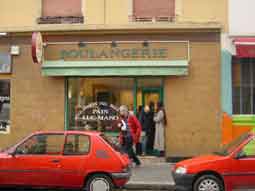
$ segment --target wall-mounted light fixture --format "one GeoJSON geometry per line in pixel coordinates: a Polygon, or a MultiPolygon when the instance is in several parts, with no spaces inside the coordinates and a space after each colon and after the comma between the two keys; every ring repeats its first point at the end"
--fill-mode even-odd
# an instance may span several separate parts
{"type": "Polygon", "coordinates": [[[113,48],[117,47],[117,45],[116,41],[112,41],[111,46],[113,48]]]}
{"type": "Polygon", "coordinates": [[[12,45],[10,51],[11,55],[16,56],[18,56],[20,53],[20,47],[16,45],[12,45]]]}
{"type": "Polygon", "coordinates": [[[142,43],[143,47],[148,47],[149,46],[149,42],[147,40],[142,43]]]}
{"type": "Polygon", "coordinates": [[[84,42],[79,42],[78,45],[80,47],[86,47],[86,43],[84,42]]]}
{"type": "Polygon", "coordinates": [[[5,32],[0,32],[0,36],[7,36],[7,33],[5,32]]]}

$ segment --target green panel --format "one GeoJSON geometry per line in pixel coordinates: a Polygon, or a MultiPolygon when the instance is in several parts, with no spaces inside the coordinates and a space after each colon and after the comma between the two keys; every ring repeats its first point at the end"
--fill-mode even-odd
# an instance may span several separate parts
{"type": "Polygon", "coordinates": [[[110,67],[151,67],[168,66],[177,67],[188,66],[188,61],[186,60],[177,60],[165,61],[159,60],[139,61],[69,61],[60,60],[56,61],[45,61],[43,65],[43,69],[45,67],[67,67],[71,68],[76,67],[83,67],[88,68],[93,67],[91,68],[110,67]]]}
{"type": "Polygon", "coordinates": [[[68,130],[69,128],[69,110],[68,95],[68,78],[65,78],[65,104],[64,102],[65,108],[65,117],[64,122],[65,130],[68,130]]]}
{"type": "Polygon", "coordinates": [[[137,114],[137,89],[138,83],[136,77],[134,80],[133,95],[134,99],[134,103],[133,108],[134,114],[137,114]]]}
{"type": "Polygon", "coordinates": [[[232,115],[232,109],[233,111],[232,104],[232,57],[231,53],[226,50],[222,50],[221,57],[221,100],[222,110],[230,115],[232,115]]]}
{"type": "Polygon", "coordinates": [[[58,61],[47,61],[43,64],[42,69],[42,74],[46,76],[157,76],[180,75],[188,75],[188,60],[178,60],[176,61],[90,61],[80,62],[58,61]]]}
{"type": "Polygon", "coordinates": [[[243,126],[249,126],[253,127],[254,126],[255,128],[255,115],[233,115],[233,123],[234,125],[243,126]]]}

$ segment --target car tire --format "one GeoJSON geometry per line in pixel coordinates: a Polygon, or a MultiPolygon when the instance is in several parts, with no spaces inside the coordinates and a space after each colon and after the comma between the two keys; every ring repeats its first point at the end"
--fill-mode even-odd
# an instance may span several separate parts
{"type": "Polygon", "coordinates": [[[112,180],[109,176],[102,174],[95,174],[88,178],[88,179],[85,184],[83,191],[113,191],[113,184],[112,180]]]}
{"type": "Polygon", "coordinates": [[[196,179],[196,180],[193,185],[193,191],[211,191],[225,191],[223,183],[220,179],[213,175],[203,175],[196,179]]]}

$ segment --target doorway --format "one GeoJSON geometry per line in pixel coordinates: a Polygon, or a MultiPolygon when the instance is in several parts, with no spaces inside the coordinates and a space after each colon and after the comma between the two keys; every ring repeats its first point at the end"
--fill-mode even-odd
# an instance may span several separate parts
{"type": "Polygon", "coordinates": [[[161,78],[152,78],[148,79],[144,78],[142,79],[137,79],[137,112],[137,116],[140,120],[141,124],[144,128],[140,142],[142,145],[143,154],[153,156],[158,156],[160,155],[159,151],[155,150],[154,147],[154,139],[156,131],[155,126],[155,124],[153,120],[154,115],[157,110],[157,104],[158,102],[162,102],[162,104],[164,99],[163,94],[164,96],[163,89],[163,79],[161,78]],[[145,107],[149,107],[149,111],[145,112],[145,107]]]}
{"type": "Polygon", "coordinates": [[[147,87],[143,88],[142,89],[142,106],[148,105],[153,102],[154,103],[162,102],[163,100],[163,91],[162,87],[150,88],[145,88],[147,87]]]}

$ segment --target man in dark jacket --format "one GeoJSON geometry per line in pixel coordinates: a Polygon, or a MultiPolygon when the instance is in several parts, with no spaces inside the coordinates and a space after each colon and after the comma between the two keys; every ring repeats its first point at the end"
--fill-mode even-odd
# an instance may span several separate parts
{"type": "Polygon", "coordinates": [[[143,154],[147,153],[146,150],[150,148],[147,148],[148,136],[149,138],[152,127],[153,123],[152,125],[152,117],[151,115],[149,106],[146,105],[143,110],[140,116],[140,119],[139,119],[142,126],[142,139],[141,137],[142,148],[143,154]]]}
{"type": "Polygon", "coordinates": [[[149,107],[149,111],[147,115],[147,121],[146,123],[148,124],[146,134],[147,132],[147,139],[146,150],[147,154],[153,154],[154,141],[155,131],[155,123],[153,119],[154,117],[154,103],[152,102],[150,102],[149,107]]]}

